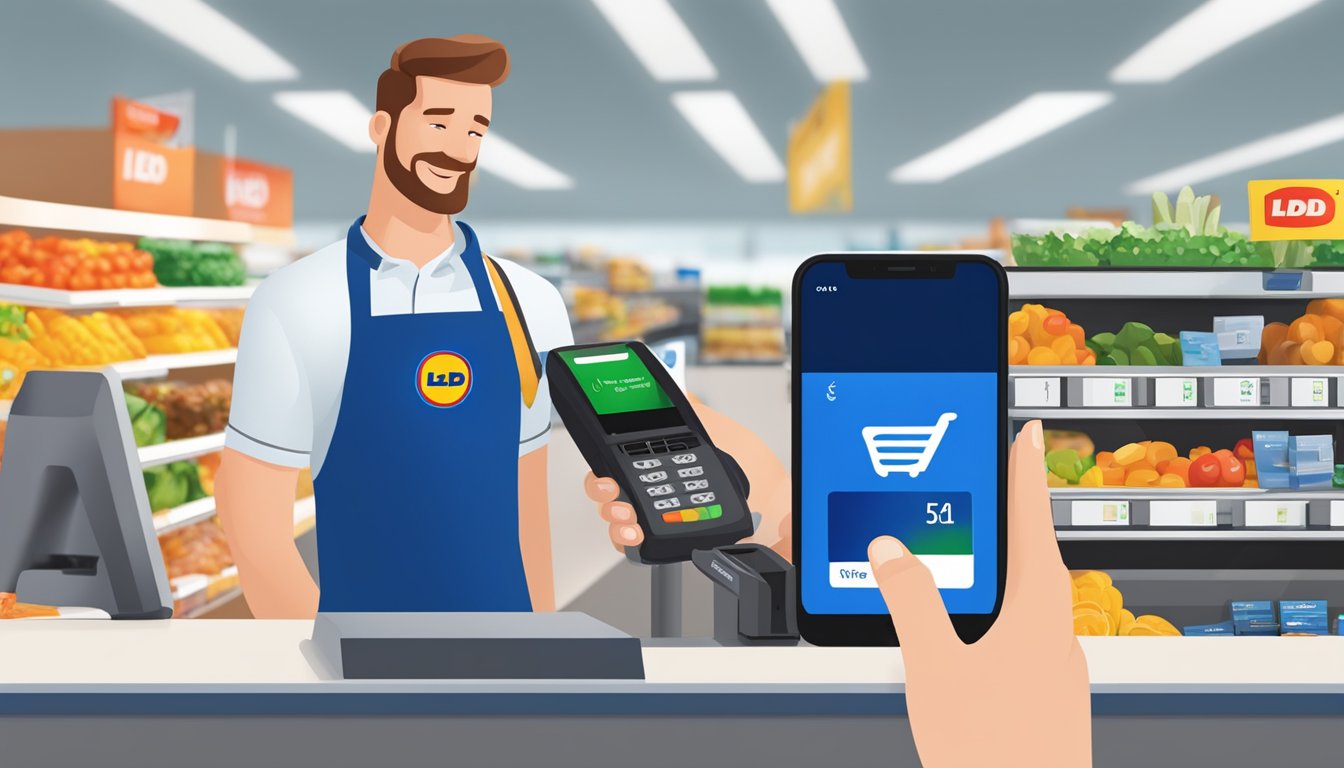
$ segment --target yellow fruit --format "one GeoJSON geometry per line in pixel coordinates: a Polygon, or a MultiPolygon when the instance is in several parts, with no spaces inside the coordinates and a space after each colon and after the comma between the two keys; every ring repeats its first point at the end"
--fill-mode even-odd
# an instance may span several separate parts
{"type": "Polygon", "coordinates": [[[1076,353],[1077,349],[1073,338],[1068,335],[1064,335],[1053,340],[1050,345],[1050,349],[1059,357],[1063,364],[1076,364],[1076,353]]]}
{"type": "Polygon", "coordinates": [[[1072,579],[1081,589],[1084,585],[1092,584],[1101,589],[1112,586],[1113,582],[1110,576],[1106,572],[1093,570],[1084,570],[1080,571],[1070,571],[1072,579]]]}
{"type": "Polygon", "coordinates": [[[1147,452],[1147,448],[1141,444],[1131,443],[1120,448],[1114,452],[1114,460],[1117,465],[1126,466],[1136,463],[1145,459],[1147,452]]]}
{"type": "Polygon", "coordinates": [[[1172,473],[1162,474],[1158,481],[1157,486],[1167,488],[1182,488],[1186,487],[1186,482],[1180,475],[1172,473]]]}
{"type": "MultiPolygon", "coordinates": [[[[1073,606],[1075,614],[1082,610],[1087,610],[1094,611],[1100,614],[1105,614],[1106,612],[1102,604],[1095,600],[1087,599],[1085,590],[1080,590],[1080,600],[1073,606]]],[[[1099,598],[1102,596],[1099,590],[1095,596],[1099,598]]]]}
{"type": "Polygon", "coordinates": [[[1130,630],[1135,622],[1135,617],[1133,613],[1127,609],[1121,609],[1117,632],[1118,635],[1128,635],[1130,630]]]}
{"type": "Polygon", "coordinates": [[[1084,472],[1079,481],[1079,487],[1102,487],[1103,483],[1103,470],[1097,466],[1093,466],[1084,472]]]}
{"type": "Polygon", "coordinates": [[[1162,617],[1154,615],[1143,615],[1137,617],[1130,631],[1130,635],[1180,636],[1180,631],[1173,625],[1162,617]]]}
{"type": "Polygon", "coordinates": [[[1070,578],[1071,598],[1071,605],[1077,605],[1079,598],[1078,585],[1070,578]]]}
{"type": "Polygon", "coordinates": [[[1125,487],[1149,487],[1155,484],[1159,479],[1159,475],[1155,470],[1149,469],[1139,469],[1128,473],[1125,480],[1125,487]]]}
{"type": "Polygon", "coordinates": [[[1175,458],[1177,454],[1175,447],[1170,443],[1159,441],[1155,441],[1148,445],[1145,456],[1146,461],[1151,465],[1156,467],[1165,461],[1175,458]]]}
{"type": "Polygon", "coordinates": [[[1029,319],[1028,314],[1024,311],[1021,310],[1010,313],[1008,320],[1008,335],[1011,337],[1022,336],[1027,330],[1029,323],[1029,319]]]}
{"type": "Polygon", "coordinates": [[[1329,341],[1321,340],[1303,342],[1298,351],[1304,365],[1329,365],[1333,360],[1335,353],[1335,346],[1329,341]]]}
{"type": "Polygon", "coordinates": [[[1079,607],[1074,609],[1073,616],[1075,635],[1084,636],[1106,636],[1112,634],[1109,620],[1106,615],[1098,611],[1079,607]]]}
{"type": "Polygon", "coordinates": [[[1057,366],[1061,364],[1060,356],[1048,347],[1040,346],[1035,346],[1029,352],[1027,358],[1027,365],[1044,366],[1057,366]]]}

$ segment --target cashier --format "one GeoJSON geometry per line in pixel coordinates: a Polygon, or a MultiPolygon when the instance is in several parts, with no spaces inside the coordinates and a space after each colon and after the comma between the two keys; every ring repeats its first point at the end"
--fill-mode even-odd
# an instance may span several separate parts
{"type": "Polygon", "coordinates": [[[472,172],[491,125],[492,89],[504,82],[510,68],[506,49],[488,37],[466,36],[416,40],[398,48],[377,83],[376,111],[367,128],[378,152],[367,212],[351,225],[345,238],[271,275],[257,290],[247,309],[236,366],[233,403],[215,496],[250,609],[258,618],[309,617],[322,611],[506,611],[555,609],[547,492],[547,449],[551,404],[542,376],[541,354],[573,342],[564,303],[555,286],[517,264],[485,255],[473,229],[453,217],[466,207],[472,172]],[[320,591],[292,541],[292,514],[300,469],[311,465],[316,497],[320,591]]]}

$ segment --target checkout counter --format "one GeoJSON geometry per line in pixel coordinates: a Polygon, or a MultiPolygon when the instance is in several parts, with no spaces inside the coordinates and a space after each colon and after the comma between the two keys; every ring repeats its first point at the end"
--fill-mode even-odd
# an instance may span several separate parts
{"type": "MultiPolygon", "coordinates": [[[[32,620],[0,623],[0,765],[248,766],[253,765],[381,766],[430,764],[583,766],[792,765],[918,765],[903,696],[905,678],[900,649],[733,645],[725,626],[752,624],[718,603],[715,639],[658,639],[624,645],[643,675],[522,679],[341,679],[314,639],[314,622],[239,620],[32,620]]],[[[1338,761],[1338,730],[1344,711],[1344,637],[1119,637],[1082,639],[1092,683],[1096,766],[1171,765],[1331,764],[1338,761]]],[[[52,552],[117,541],[116,550],[137,551],[154,541],[144,515],[114,515],[89,528],[72,521],[97,518],[100,506],[141,505],[114,498],[136,489],[106,486],[106,497],[86,496],[71,505],[70,526],[43,529],[52,552]]],[[[45,589],[74,601],[88,587],[140,617],[155,616],[167,597],[159,574],[113,567],[89,582],[66,562],[25,564],[51,572],[45,589]]],[[[127,440],[99,426],[94,436],[105,457],[134,450],[127,440]]],[[[112,402],[101,382],[90,381],[84,413],[104,411],[112,402]]],[[[70,408],[77,392],[28,404],[36,410],[70,408]]],[[[521,621],[569,620],[562,616],[513,615],[521,621]]],[[[1032,707],[1032,691],[1023,690],[1020,706],[1032,707]]],[[[533,645],[527,652],[544,657],[546,649],[533,645]]],[[[75,471],[98,475],[91,464],[75,471]]],[[[11,423],[11,438],[24,422],[11,423]]]]}

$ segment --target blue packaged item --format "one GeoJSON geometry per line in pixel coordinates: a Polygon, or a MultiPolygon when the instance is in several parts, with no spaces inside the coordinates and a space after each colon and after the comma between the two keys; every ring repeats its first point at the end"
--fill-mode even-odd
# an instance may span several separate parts
{"type": "Polygon", "coordinates": [[[1235,635],[1279,635],[1279,624],[1275,617],[1273,602],[1267,601],[1232,601],[1230,605],[1235,635]]]}
{"type": "Polygon", "coordinates": [[[1224,361],[1236,360],[1240,364],[1255,364],[1255,360],[1260,351],[1264,326],[1264,316],[1221,316],[1213,318],[1213,331],[1217,335],[1220,352],[1220,358],[1224,361]]]}
{"type": "Polygon", "coordinates": [[[1217,334],[1212,332],[1181,331],[1179,335],[1183,366],[1221,366],[1221,357],[1217,334]]]}
{"type": "Polygon", "coordinates": [[[1297,490],[1312,489],[1328,489],[1332,487],[1334,463],[1333,435],[1302,435],[1290,437],[1289,444],[1290,488],[1297,490]]]}
{"type": "Polygon", "coordinates": [[[1292,633],[1322,635],[1328,634],[1328,625],[1327,604],[1325,600],[1306,600],[1298,601],[1284,600],[1279,602],[1282,635],[1292,633]]]}
{"type": "Polygon", "coordinates": [[[1256,466],[1258,487],[1263,488],[1290,488],[1292,480],[1289,453],[1289,433],[1285,431],[1254,431],[1252,437],[1256,466]]]}
{"type": "Polygon", "coordinates": [[[1215,624],[1199,625],[1195,625],[1183,627],[1183,635],[1188,636],[1234,636],[1234,623],[1231,621],[1224,621],[1215,624]]]}
{"type": "Polygon", "coordinates": [[[1336,624],[1336,634],[1340,635],[1344,635],[1344,614],[1337,615],[1336,624]]]}

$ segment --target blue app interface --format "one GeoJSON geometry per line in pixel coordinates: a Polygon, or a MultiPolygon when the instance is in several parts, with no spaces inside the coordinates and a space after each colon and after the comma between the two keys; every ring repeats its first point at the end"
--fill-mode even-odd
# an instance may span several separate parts
{"type": "Polygon", "coordinates": [[[804,609],[813,614],[886,614],[867,559],[867,545],[880,534],[896,536],[929,567],[951,613],[991,613],[996,598],[999,435],[999,348],[1001,336],[998,281],[991,267],[977,263],[959,263],[955,276],[941,279],[869,279],[848,277],[843,264],[820,263],[802,277],[798,352],[802,501],[804,609]]]}

